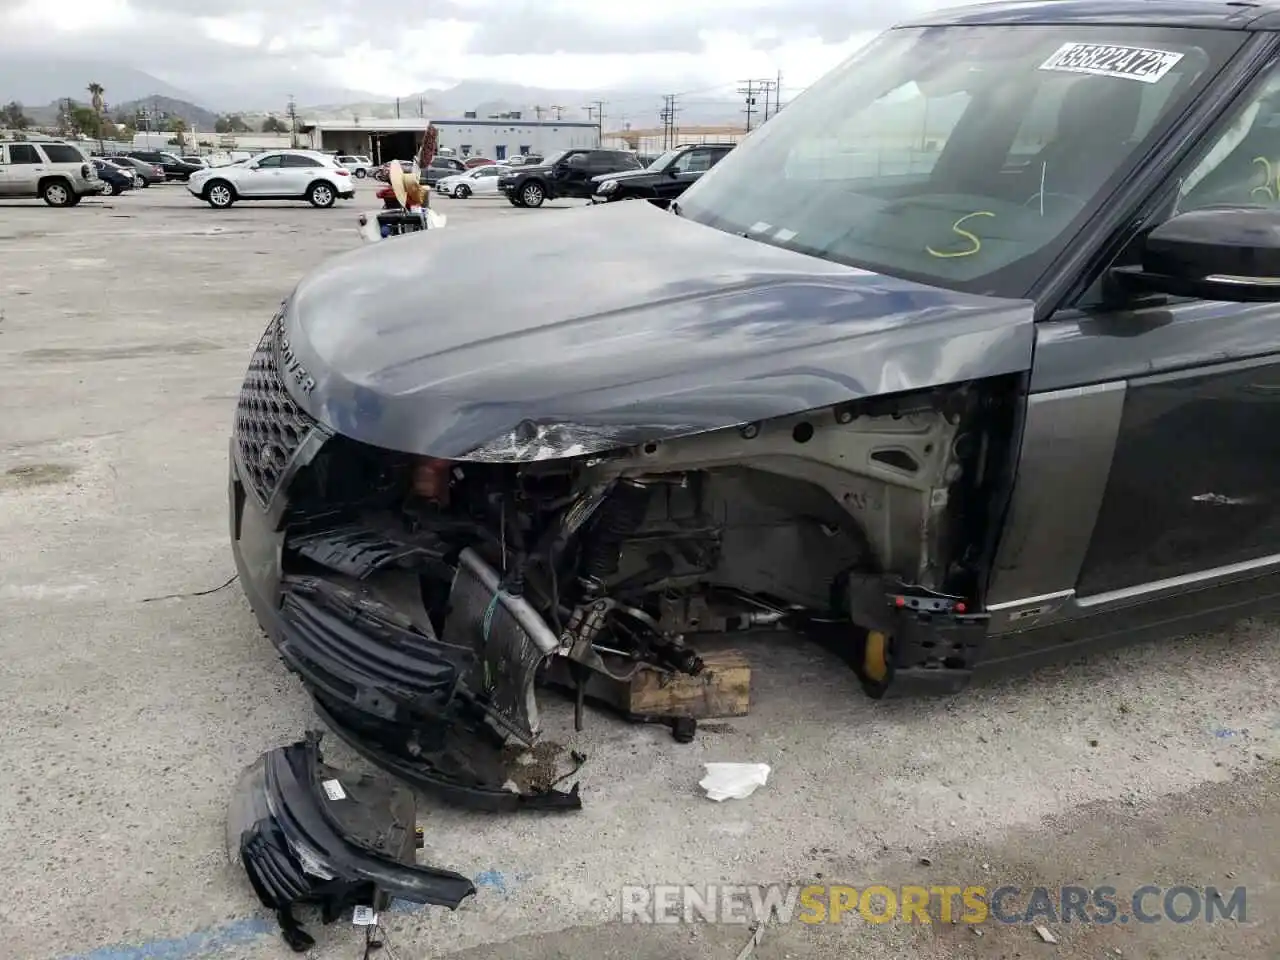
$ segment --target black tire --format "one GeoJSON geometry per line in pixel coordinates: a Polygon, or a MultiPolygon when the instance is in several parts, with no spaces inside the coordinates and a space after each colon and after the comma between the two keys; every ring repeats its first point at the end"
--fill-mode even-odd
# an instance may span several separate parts
{"type": "Polygon", "coordinates": [[[203,194],[204,199],[215,209],[226,209],[232,206],[236,199],[234,187],[227,181],[220,179],[215,179],[206,185],[203,194]]]}
{"type": "Polygon", "coordinates": [[[69,182],[62,178],[52,178],[42,183],[40,187],[40,195],[47,205],[54,207],[68,207],[74,205],[75,194],[69,182]]]}
{"type": "Polygon", "coordinates": [[[533,208],[541,207],[546,198],[546,191],[544,185],[540,182],[535,180],[527,182],[520,187],[519,194],[522,206],[533,208]]]}
{"type": "Polygon", "coordinates": [[[362,168],[358,168],[354,173],[355,179],[365,179],[367,175],[366,171],[362,168]]]}
{"type": "Polygon", "coordinates": [[[308,201],[316,208],[328,208],[333,206],[336,200],[336,190],[332,185],[324,181],[316,181],[308,188],[306,196],[308,201]]]}
{"type": "Polygon", "coordinates": [[[137,180],[138,187],[144,189],[150,186],[150,181],[145,178],[141,177],[137,180]]]}
{"type": "Polygon", "coordinates": [[[69,206],[75,206],[79,204],[83,198],[83,196],[79,194],[73,194],[69,204],[69,206]]]}
{"type": "Polygon", "coordinates": [[[471,194],[470,188],[465,184],[460,184],[455,188],[453,196],[457,199],[467,199],[471,194]]]}

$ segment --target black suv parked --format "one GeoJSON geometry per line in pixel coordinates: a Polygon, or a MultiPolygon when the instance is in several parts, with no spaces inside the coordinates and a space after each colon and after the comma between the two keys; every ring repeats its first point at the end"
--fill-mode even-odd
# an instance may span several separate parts
{"type": "Polygon", "coordinates": [[[202,166],[184,161],[174,154],[161,151],[128,151],[126,155],[163,168],[167,180],[187,181],[193,173],[206,169],[202,166]]]}
{"type": "Polygon", "coordinates": [[[643,169],[635,155],[626,151],[594,149],[571,149],[550,155],[541,165],[516,167],[499,178],[499,188],[514,206],[539,207],[546,200],[561,198],[589,199],[596,188],[593,178],[601,175],[643,169]]]}
{"type": "Polygon", "coordinates": [[[610,202],[628,199],[646,199],[658,206],[664,208],[732,150],[733,143],[707,143],[676,147],[654,160],[643,170],[599,175],[592,178],[595,189],[591,199],[595,202],[610,202]]]}

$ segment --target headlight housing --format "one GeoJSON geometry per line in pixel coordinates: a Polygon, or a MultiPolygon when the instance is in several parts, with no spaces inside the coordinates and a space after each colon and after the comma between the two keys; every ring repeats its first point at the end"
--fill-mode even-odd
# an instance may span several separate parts
{"type": "Polygon", "coordinates": [[[597,192],[603,195],[609,195],[617,190],[618,184],[616,180],[607,180],[599,186],[597,192]]]}

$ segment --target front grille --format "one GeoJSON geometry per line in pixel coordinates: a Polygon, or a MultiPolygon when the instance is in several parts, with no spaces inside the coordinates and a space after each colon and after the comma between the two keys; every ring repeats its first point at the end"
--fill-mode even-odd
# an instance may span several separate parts
{"type": "Polygon", "coordinates": [[[297,405],[288,394],[278,372],[277,349],[281,320],[278,315],[267,328],[252,357],[238,400],[235,426],[240,462],[247,484],[263,507],[269,503],[294,455],[316,426],[316,422],[297,405]]]}

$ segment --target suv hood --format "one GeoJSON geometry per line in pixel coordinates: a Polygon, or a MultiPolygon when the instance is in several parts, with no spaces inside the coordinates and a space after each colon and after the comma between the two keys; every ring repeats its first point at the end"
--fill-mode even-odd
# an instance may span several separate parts
{"type": "Polygon", "coordinates": [[[501,175],[500,179],[528,174],[549,174],[552,168],[544,165],[522,165],[517,167],[512,167],[508,171],[501,175]]]}
{"type": "Polygon", "coordinates": [[[643,169],[631,170],[592,176],[591,183],[601,184],[607,181],[614,180],[620,181],[625,180],[633,180],[645,177],[650,177],[656,179],[664,175],[663,172],[643,169]]]}
{"type": "Polygon", "coordinates": [[[299,283],[282,312],[281,359],[288,387],[302,408],[332,429],[374,446],[449,459],[500,459],[485,452],[534,426],[567,429],[573,446],[544,456],[572,455],[767,419],[882,393],[894,393],[1029,369],[1033,342],[1033,304],[949,291],[834,263],[717,230],[640,203],[566,210],[555,217],[504,218],[449,231],[424,231],[354,250],[328,262],[299,283]],[[492,282],[491,251],[499,244],[507,249],[500,282],[492,282]]]}

